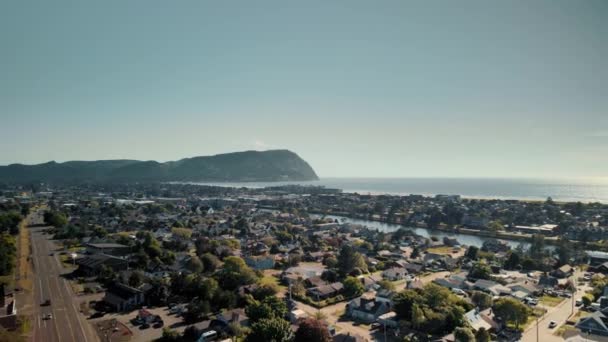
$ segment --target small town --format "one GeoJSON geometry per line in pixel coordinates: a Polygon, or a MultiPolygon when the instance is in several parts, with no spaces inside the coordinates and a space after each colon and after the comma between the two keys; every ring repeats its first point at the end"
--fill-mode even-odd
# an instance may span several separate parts
{"type": "Polygon", "coordinates": [[[19,342],[22,331],[30,329],[32,340],[43,340],[50,335],[78,341],[382,341],[515,341],[606,340],[608,329],[608,205],[597,203],[473,199],[452,195],[368,195],[315,186],[277,186],[261,188],[238,188],[176,183],[48,186],[5,185],[0,188],[0,307],[0,334],[19,342]]]}

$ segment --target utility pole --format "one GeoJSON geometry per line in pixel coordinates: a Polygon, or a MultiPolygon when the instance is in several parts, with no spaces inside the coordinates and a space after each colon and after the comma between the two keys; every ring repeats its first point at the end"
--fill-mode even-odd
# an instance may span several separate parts
{"type": "Polygon", "coordinates": [[[539,342],[539,323],[538,316],[536,316],[536,341],[539,342]]]}

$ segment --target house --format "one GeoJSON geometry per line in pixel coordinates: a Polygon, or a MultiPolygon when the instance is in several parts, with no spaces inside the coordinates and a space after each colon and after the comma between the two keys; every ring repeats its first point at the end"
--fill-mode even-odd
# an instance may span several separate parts
{"type": "Polygon", "coordinates": [[[17,319],[17,311],[15,299],[12,294],[6,295],[5,290],[5,284],[0,282],[0,327],[8,330],[12,330],[16,329],[19,325],[17,319]]]}
{"type": "Polygon", "coordinates": [[[120,312],[135,308],[144,304],[144,295],[142,291],[124,284],[119,283],[115,283],[110,285],[106,291],[103,301],[115,310],[120,312]]]}
{"type": "Polygon", "coordinates": [[[399,324],[396,312],[392,311],[390,311],[387,313],[379,316],[377,320],[377,322],[383,326],[392,328],[396,328],[400,325],[399,324]]]}
{"type": "Polygon", "coordinates": [[[344,288],[343,284],[339,282],[337,282],[327,285],[322,285],[317,287],[311,288],[307,290],[308,295],[318,301],[333,297],[337,295],[342,292],[344,288]]]}
{"type": "Polygon", "coordinates": [[[537,285],[529,281],[524,281],[506,285],[511,289],[512,292],[523,292],[527,294],[528,296],[532,295],[536,295],[540,294],[541,290],[537,285]]]}
{"type": "Polygon", "coordinates": [[[128,261],[114,256],[103,254],[94,254],[82,258],[76,259],[75,263],[78,265],[78,269],[75,271],[78,273],[90,276],[98,275],[104,267],[109,268],[116,272],[122,271],[128,269],[128,261]]]}
{"type": "Polygon", "coordinates": [[[493,319],[492,310],[488,309],[479,312],[478,308],[471,310],[464,315],[464,319],[473,330],[476,331],[482,328],[486,330],[496,330],[498,327],[498,323],[493,319]]]}
{"type": "Polygon", "coordinates": [[[552,276],[545,274],[544,274],[540,276],[539,280],[538,285],[544,288],[551,288],[555,287],[559,283],[558,279],[552,276]]]}
{"type": "Polygon", "coordinates": [[[118,256],[123,256],[127,254],[131,251],[131,247],[120,244],[114,243],[90,243],[86,245],[86,249],[87,253],[92,254],[102,254],[118,256]]]}
{"type": "Polygon", "coordinates": [[[573,273],[574,271],[573,267],[567,264],[566,264],[553,271],[552,274],[554,277],[559,278],[561,279],[570,277],[573,273]]]}
{"type": "Polygon", "coordinates": [[[424,267],[422,265],[414,263],[404,263],[404,264],[400,266],[404,268],[408,271],[409,274],[416,274],[421,273],[424,267]]]}
{"type": "Polygon", "coordinates": [[[407,275],[408,273],[406,269],[404,268],[392,267],[383,271],[382,274],[383,278],[393,281],[404,279],[407,275]]]}
{"type": "Polygon", "coordinates": [[[300,309],[294,309],[296,310],[292,310],[289,315],[291,324],[295,324],[296,323],[301,319],[308,317],[307,313],[304,311],[300,309]]]}
{"type": "Polygon", "coordinates": [[[226,328],[230,324],[235,324],[242,327],[249,327],[249,321],[248,317],[245,312],[245,310],[241,308],[236,309],[228,310],[221,313],[216,316],[216,320],[225,324],[226,328]]]}
{"type": "Polygon", "coordinates": [[[608,321],[607,317],[603,313],[599,311],[595,311],[587,317],[581,318],[575,326],[578,329],[582,332],[585,333],[604,336],[608,336],[608,321]]]}
{"type": "Polygon", "coordinates": [[[483,279],[479,279],[473,284],[473,288],[489,293],[495,296],[511,294],[511,289],[496,282],[488,280],[483,279]]]}
{"type": "Polygon", "coordinates": [[[275,260],[274,256],[270,255],[265,255],[267,256],[250,256],[245,258],[245,261],[248,266],[256,270],[262,270],[273,269],[275,265],[275,260]]]}
{"type": "Polygon", "coordinates": [[[328,283],[319,276],[314,276],[305,280],[304,283],[306,287],[317,287],[325,285],[328,283]]]}
{"type": "Polygon", "coordinates": [[[603,263],[608,262],[608,252],[594,251],[586,251],[588,262],[591,266],[597,266],[603,264],[603,263]]]}
{"type": "Polygon", "coordinates": [[[351,318],[369,323],[374,322],[382,315],[390,311],[390,306],[384,301],[377,301],[374,294],[364,294],[363,296],[353,299],[347,305],[346,312],[351,318]]]}

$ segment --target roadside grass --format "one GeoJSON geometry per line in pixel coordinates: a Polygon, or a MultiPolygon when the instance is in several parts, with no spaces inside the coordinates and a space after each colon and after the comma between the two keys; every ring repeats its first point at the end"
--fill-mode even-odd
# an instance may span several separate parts
{"type": "MultiPolygon", "coordinates": [[[[525,331],[530,325],[535,324],[537,317],[540,319],[546,312],[547,310],[540,308],[534,308],[532,313],[528,318],[527,322],[521,325],[520,325],[519,329],[523,331],[525,331]]],[[[509,324],[508,325],[513,328],[516,326],[509,324]]]]}
{"type": "Polygon", "coordinates": [[[574,327],[574,326],[566,324],[562,324],[553,334],[557,336],[562,337],[569,331],[576,331],[579,330],[574,327]]]}
{"type": "Polygon", "coordinates": [[[70,255],[66,254],[61,254],[60,256],[59,254],[59,259],[65,268],[69,268],[73,269],[77,267],[73,264],[73,261],[70,255]]]}
{"type": "Polygon", "coordinates": [[[561,297],[555,297],[546,295],[542,295],[544,296],[540,297],[540,303],[546,306],[553,307],[557,306],[565,300],[565,298],[561,297]]]}
{"type": "Polygon", "coordinates": [[[31,291],[33,288],[33,283],[31,277],[28,276],[32,274],[32,266],[29,259],[29,255],[31,254],[30,236],[30,232],[27,228],[28,222],[26,217],[19,225],[18,252],[17,270],[18,274],[18,286],[26,290],[31,291]]]}

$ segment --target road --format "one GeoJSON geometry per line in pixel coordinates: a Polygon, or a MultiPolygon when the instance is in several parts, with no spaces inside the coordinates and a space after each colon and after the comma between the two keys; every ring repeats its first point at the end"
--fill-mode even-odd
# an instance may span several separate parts
{"type": "MultiPolygon", "coordinates": [[[[554,335],[555,331],[568,320],[571,314],[576,314],[580,307],[573,307],[573,302],[582,298],[588,288],[585,284],[574,294],[573,298],[568,298],[555,307],[547,307],[548,311],[538,322],[538,341],[548,342],[555,341],[561,341],[565,340],[561,337],[554,335]],[[548,324],[552,321],[557,322],[557,327],[550,329],[548,324]]],[[[527,342],[537,341],[537,324],[533,324],[523,333],[522,341],[527,342]]],[[[577,270],[573,278],[576,279],[583,276],[583,272],[577,270]]]]}
{"type": "Polygon", "coordinates": [[[56,246],[50,239],[50,235],[44,234],[45,228],[31,228],[32,257],[34,268],[34,310],[32,322],[33,332],[32,341],[53,341],[62,342],[66,341],[83,342],[94,342],[99,340],[91,326],[77,308],[79,304],[77,297],[73,292],[67,280],[61,276],[62,269],[57,258],[49,255],[55,252],[56,246]],[[52,305],[46,306],[39,305],[49,299],[52,305]],[[52,314],[52,319],[42,319],[45,314],[52,314]]]}

